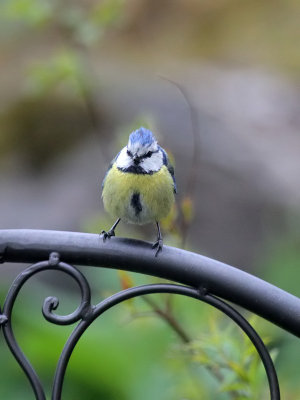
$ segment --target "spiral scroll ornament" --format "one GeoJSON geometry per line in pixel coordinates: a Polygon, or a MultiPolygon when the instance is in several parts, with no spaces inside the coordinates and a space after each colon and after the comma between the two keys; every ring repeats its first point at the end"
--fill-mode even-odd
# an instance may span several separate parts
{"type": "Polygon", "coordinates": [[[17,297],[24,284],[34,275],[43,271],[56,269],[65,273],[72,277],[77,283],[80,289],[81,295],[81,302],[77,309],[71,314],[64,316],[57,315],[53,311],[57,309],[60,301],[55,297],[49,297],[45,299],[42,309],[43,314],[46,320],[55,324],[62,325],[72,324],[84,318],[90,313],[91,308],[91,298],[90,287],[84,276],[75,267],[59,261],[59,253],[53,252],[49,255],[49,260],[36,263],[28,267],[17,276],[12,285],[6,297],[0,319],[5,339],[9,348],[26,375],[31,385],[37,400],[42,400],[46,399],[45,392],[41,382],[36,372],[20,348],[14,334],[11,322],[12,311],[17,297]]]}
{"type": "Polygon", "coordinates": [[[57,364],[52,389],[52,400],[61,400],[62,391],[65,374],[72,353],[77,343],[88,327],[101,315],[113,307],[127,300],[135,297],[158,293],[170,293],[190,297],[204,302],[216,308],[231,318],[249,338],[255,347],[262,361],[267,375],[271,400],[280,400],[280,391],[276,371],[269,353],[263,342],[258,334],[242,315],[224,301],[208,293],[205,287],[197,288],[173,284],[152,284],[134,287],[119,292],[105,299],[95,306],[91,305],[91,292],[89,283],[81,272],[72,265],[62,262],[57,252],[52,252],[47,261],[39,262],[30,266],[18,275],[14,281],[6,297],[2,313],[0,309],[0,323],[2,327],[5,339],[13,355],[22,368],[30,383],[37,400],[46,400],[44,388],[36,372],[20,348],[14,335],[11,320],[12,313],[15,301],[22,287],[33,275],[46,270],[55,270],[64,272],[77,282],[81,295],[80,303],[75,311],[67,315],[59,315],[54,312],[59,307],[59,300],[55,297],[47,297],[42,307],[42,312],[46,320],[57,325],[67,325],[77,323],[69,337],[63,349],[57,364]]]}

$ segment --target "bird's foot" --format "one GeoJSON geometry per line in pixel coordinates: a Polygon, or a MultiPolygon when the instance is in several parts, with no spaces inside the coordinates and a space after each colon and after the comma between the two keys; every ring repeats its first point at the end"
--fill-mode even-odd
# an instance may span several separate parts
{"type": "Polygon", "coordinates": [[[163,239],[159,238],[152,246],[152,248],[156,248],[157,246],[156,254],[155,252],[155,256],[156,258],[161,250],[162,252],[163,244],[163,239]]]}
{"type": "Polygon", "coordinates": [[[114,230],[110,230],[106,232],[106,231],[103,230],[100,234],[101,235],[103,235],[103,243],[104,241],[105,243],[106,239],[110,239],[113,236],[115,236],[115,234],[114,230]]]}

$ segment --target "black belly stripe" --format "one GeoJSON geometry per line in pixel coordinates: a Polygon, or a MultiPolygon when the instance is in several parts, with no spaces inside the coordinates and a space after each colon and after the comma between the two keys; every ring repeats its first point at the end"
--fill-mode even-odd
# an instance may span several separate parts
{"type": "Polygon", "coordinates": [[[131,198],[131,205],[134,209],[135,210],[135,214],[137,217],[142,210],[142,206],[140,200],[140,193],[137,192],[133,194],[131,198]]]}

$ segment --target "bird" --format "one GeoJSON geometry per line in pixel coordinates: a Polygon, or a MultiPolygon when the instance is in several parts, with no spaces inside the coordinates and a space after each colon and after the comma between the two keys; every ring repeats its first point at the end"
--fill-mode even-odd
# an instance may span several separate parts
{"type": "Polygon", "coordinates": [[[129,135],[128,145],[123,148],[120,151],[112,161],[107,171],[102,184],[102,198],[105,210],[117,220],[109,230],[100,232],[104,242],[108,239],[115,235],[115,229],[121,220],[130,223],[141,225],[149,223],[156,223],[157,231],[157,239],[153,244],[152,248],[156,249],[155,256],[157,257],[163,246],[163,241],[159,221],[168,215],[175,200],[175,194],[177,190],[173,167],[169,161],[167,153],[163,148],[159,146],[155,137],[151,130],[141,127],[129,135]]]}

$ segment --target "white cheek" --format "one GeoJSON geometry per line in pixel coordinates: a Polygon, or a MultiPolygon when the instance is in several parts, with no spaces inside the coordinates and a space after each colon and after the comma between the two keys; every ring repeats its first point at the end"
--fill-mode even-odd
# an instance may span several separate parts
{"type": "Polygon", "coordinates": [[[145,158],[140,164],[141,167],[147,172],[153,171],[154,172],[159,171],[163,164],[162,154],[159,152],[157,153],[152,154],[152,156],[148,158],[145,158]]]}
{"type": "Polygon", "coordinates": [[[116,161],[116,163],[117,167],[122,168],[127,168],[131,166],[132,165],[132,161],[131,157],[127,154],[127,149],[126,147],[122,149],[116,161]]]}

